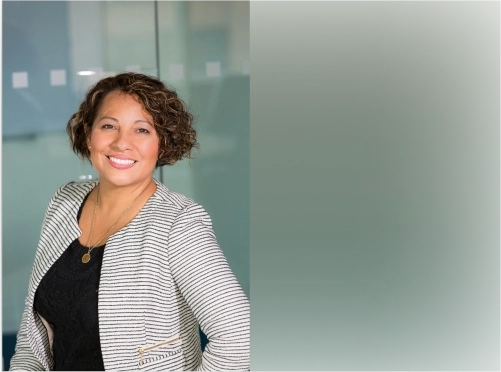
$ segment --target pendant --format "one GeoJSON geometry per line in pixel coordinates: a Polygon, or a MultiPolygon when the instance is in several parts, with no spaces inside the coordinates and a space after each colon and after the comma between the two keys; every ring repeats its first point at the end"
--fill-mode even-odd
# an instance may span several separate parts
{"type": "Polygon", "coordinates": [[[87,263],[89,262],[91,257],[89,253],[87,253],[82,256],[82,261],[83,263],[87,263]]]}

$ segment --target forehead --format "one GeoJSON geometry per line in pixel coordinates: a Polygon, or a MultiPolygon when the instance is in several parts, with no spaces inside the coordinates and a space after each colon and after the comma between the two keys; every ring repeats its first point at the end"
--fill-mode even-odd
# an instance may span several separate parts
{"type": "Polygon", "coordinates": [[[122,92],[118,91],[112,91],[105,96],[102,100],[97,113],[96,119],[102,116],[110,113],[119,114],[123,113],[124,114],[129,113],[127,114],[141,115],[145,117],[149,120],[153,118],[144,107],[141,102],[136,96],[122,92]]]}
{"type": "Polygon", "coordinates": [[[105,95],[101,102],[99,108],[99,112],[103,109],[109,108],[111,106],[120,106],[121,104],[132,105],[139,105],[142,107],[138,98],[132,95],[123,92],[117,91],[113,91],[105,95]]]}

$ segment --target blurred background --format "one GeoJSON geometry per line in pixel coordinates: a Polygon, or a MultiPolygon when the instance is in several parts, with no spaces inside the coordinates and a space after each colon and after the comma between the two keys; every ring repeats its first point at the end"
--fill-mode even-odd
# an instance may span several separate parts
{"type": "Polygon", "coordinates": [[[83,162],[71,151],[65,129],[67,121],[76,110],[87,89],[101,78],[125,71],[135,71],[158,77],[185,100],[195,117],[201,147],[194,159],[156,170],[154,176],[172,190],[179,192],[202,204],[211,216],[216,235],[230,265],[245,292],[249,295],[249,1],[213,1],[165,2],[149,1],[3,1],[3,40],[2,193],[2,287],[3,367],[8,369],[22,315],[27,288],[42,221],[47,204],[54,191],[65,182],[96,178],[97,174],[88,162],[83,162]]]}

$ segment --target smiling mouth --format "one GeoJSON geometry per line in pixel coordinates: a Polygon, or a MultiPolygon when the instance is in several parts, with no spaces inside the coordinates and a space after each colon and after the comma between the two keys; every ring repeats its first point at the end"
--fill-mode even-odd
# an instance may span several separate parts
{"type": "Polygon", "coordinates": [[[107,156],[107,158],[112,162],[121,165],[131,165],[135,163],[136,161],[129,159],[119,159],[111,156],[107,156]]]}

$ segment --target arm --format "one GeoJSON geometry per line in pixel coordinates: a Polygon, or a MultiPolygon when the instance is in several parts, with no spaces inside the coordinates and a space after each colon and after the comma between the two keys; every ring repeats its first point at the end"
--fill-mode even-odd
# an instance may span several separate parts
{"type": "Polygon", "coordinates": [[[209,340],[202,357],[202,363],[196,370],[248,370],[250,366],[250,320],[249,303],[239,284],[231,271],[214,235],[210,218],[203,208],[196,203],[187,207],[176,219],[169,237],[169,255],[173,276],[180,290],[209,340]]]}
{"type": "Polygon", "coordinates": [[[33,311],[30,305],[26,305],[23,314],[20,329],[17,335],[17,341],[14,355],[11,360],[9,371],[18,370],[41,371],[45,370],[42,364],[34,354],[29,343],[26,332],[26,325],[29,311],[33,311]]]}

